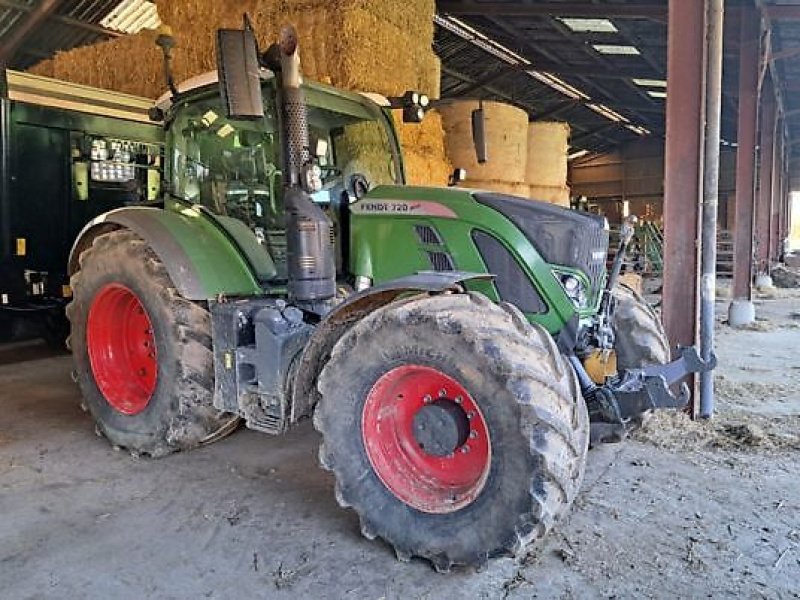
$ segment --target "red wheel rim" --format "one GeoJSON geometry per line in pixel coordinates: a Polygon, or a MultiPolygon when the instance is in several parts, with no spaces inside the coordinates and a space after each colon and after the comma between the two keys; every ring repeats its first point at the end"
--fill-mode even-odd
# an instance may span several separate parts
{"type": "Polygon", "coordinates": [[[491,445],[485,420],[476,402],[458,381],[434,368],[418,365],[406,365],[390,369],[373,385],[366,399],[362,415],[362,436],[367,456],[379,479],[398,499],[418,510],[430,513],[447,513],[456,511],[471,503],[482,490],[489,473],[491,461],[491,445]],[[422,448],[414,431],[415,418],[423,408],[432,403],[462,410],[468,424],[468,436],[448,454],[444,456],[429,453],[422,448]]]}
{"type": "Polygon", "coordinates": [[[152,324],[147,312],[135,293],[121,284],[111,283],[102,288],[93,299],[87,322],[87,342],[89,358],[95,382],[108,403],[116,410],[127,415],[136,415],[146,408],[155,390],[157,377],[157,356],[152,324]]]}

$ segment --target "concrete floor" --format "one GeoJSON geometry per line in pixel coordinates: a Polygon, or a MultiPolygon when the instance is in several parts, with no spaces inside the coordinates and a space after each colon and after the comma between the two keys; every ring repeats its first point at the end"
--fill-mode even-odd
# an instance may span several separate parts
{"type": "MultiPolygon", "coordinates": [[[[425,562],[399,563],[386,545],[361,538],[355,515],[336,506],[331,476],[316,467],[317,436],[308,423],[279,439],[244,430],[213,446],[160,460],[137,460],[111,449],[78,406],[78,390],[70,380],[70,357],[60,356],[0,365],[0,598],[370,598],[699,598],[800,598],[800,447],[734,448],[701,443],[675,430],[670,443],[646,438],[591,451],[585,485],[569,518],[524,561],[494,560],[484,572],[437,575],[425,562]]],[[[800,343],[800,330],[779,325],[770,331],[725,332],[722,373],[743,378],[741,367],[754,363],[744,352],[767,352],[779,342],[788,361],[800,343]]],[[[798,299],[765,301],[781,323],[789,323],[798,299]]],[[[784,403],[783,417],[800,415],[800,392],[797,388],[784,403]]],[[[795,377],[785,364],[774,367],[795,377]]],[[[13,349],[6,361],[21,353],[13,349]]]]}

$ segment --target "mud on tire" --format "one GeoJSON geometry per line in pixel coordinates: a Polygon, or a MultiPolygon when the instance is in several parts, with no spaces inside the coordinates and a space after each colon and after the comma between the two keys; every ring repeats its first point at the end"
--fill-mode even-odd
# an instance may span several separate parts
{"type": "Polygon", "coordinates": [[[335,473],[337,501],[344,507],[352,507],[360,517],[362,533],[369,538],[380,537],[391,543],[401,561],[417,556],[429,559],[438,571],[448,571],[453,565],[484,566],[489,557],[518,554],[531,542],[543,536],[572,504],[583,478],[588,441],[588,414],[572,371],[545,330],[529,323],[513,305],[495,305],[477,293],[416,298],[382,308],[363,319],[338,342],[318,381],[321,397],[313,422],[324,438],[319,455],[323,467],[335,473]],[[470,501],[453,507],[439,506],[437,511],[421,510],[403,500],[379,478],[366,446],[365,409],[379,381],[394,369],[410,365],[423,366],[459,383],[477,406],[488,433],[490,449],[485,479],[470,501]]]}
{"type": "Polygon", "coordinates": [[[237,417],[217,410],[212,406],[213,371],[209,314],[204,306],[185,299],[178,294],[162,262],[142,238],[127,230],[118,230],[98,236],[90,247],[81,254],[79,261],[80,269],[72,276],[73,299],[66,309],[71,325],[70,344],[84,403],[95,419],[99,430],[113,445],[126,448],[135,453],[157,457],[219,439],[234,429],[239,421],[237,417]],[[157,373],[152,394],[143,409],[135,414],[125,414],[111,404],[101,390],[94,373],[87,343],[87,321],[92,304],[98,294],[109,285],[123,286],[137,298],[150,320],[157,358],[157,373]]]}

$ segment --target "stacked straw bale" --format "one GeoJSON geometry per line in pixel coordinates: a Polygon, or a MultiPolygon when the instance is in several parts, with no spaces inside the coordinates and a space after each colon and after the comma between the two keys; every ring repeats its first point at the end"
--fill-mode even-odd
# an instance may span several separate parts
{"type": "Polygon", "coordinates": [[[462,100],[449,103],[440,107],[444,123],[447,156],[455,167],[464,167],[467,171],[467,180],[461,184],[465,187],[486,189],[508,194],[537,199],[569,206],[569,189],[566,184],[569,128],[567,124],[554,122],[528,123],[528,117],[525,111],[506,104],[495,102],[483,102],[485,117],[488,161],[483,164],[478,164],[472,139],[471,114],[480,104],[475,100],[462,100]]]}
{"type": "Polygon", "coordinates": [[[528,124],[527,145],[527,158],[525,172],[525,181],[529,187],[528,196],[532,198],[569,206],[570,189],[567,185],[567,171],[568,143],[570,131],[568,124],[560,122],[532,122],[528,124]]]}
{"type": "Polygon", "coordinates": [[[446,153],[452,164],[467,171],[467,181],[463,184],[469,187],[480,187],[499,190],[503,185],[524,182],[526,159],[526,138],[528,118],[524,110],[498,102],[483,102],[486,127],[488,161],[483,164],[478,164],[472,137],[471,112],[478,107],[478,102],[471,100],[458,100],[443,105],[439,108],[444,124],[446,153]]]}
{"type": "MultiPolygon", "coordinates": [[[[215,48],[217,28],[240,28],[245,12],[252,18],[261,47],[265,49],[276,40],[281,26],[292,23],[298,31],[303,72],[308,78],[351,90],[376,92],[386,95],[399,95],[410,89],[421,91],[433,98],[439,97],[441,66],[432,49],[435,0],[156,0],[161,20],[173,29],[178,45],[174,52],[174,71],[177,82],[216,69],[215,48]]],[[[164,92],[161,52],[154,44],[156,33],[144,32],[61,53],[53,59],[41,62],[30,71],[35,73],[77,83],[154,98],[164,92]]],[[[435,117],[425,124],[425,137],[438,137],[440,142],[421,147],[405,146],[407,178],[412,182],[444,185],[451,169],[443,150],[441,122],[435,117]]]]}
{"type": "Polygon", "coordinates": [[[403,123],[402,118],[402,111],[394,110],[393,115],[400,143],[404,150],[403,159],[408,183],[415,185],[446,185],[452,170],[452,166],[445,153],[444,135],[441,114],[435,110],[429,111],[421,123],[403,123]]]}

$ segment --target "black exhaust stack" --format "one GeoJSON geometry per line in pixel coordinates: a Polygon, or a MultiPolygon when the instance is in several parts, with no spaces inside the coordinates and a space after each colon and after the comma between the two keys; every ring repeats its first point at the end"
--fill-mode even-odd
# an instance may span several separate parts
{"type": "Polygon", "coordinates": [[[313,165],[310,154],[307,115],[304,94],[300,86],[301,80],[297,33],[292,26],[284,26],[281,31],[279,43],[271,48],[267,54],[268,66],[278,72],[279,106],[283,144],[284,202],[287,218],[287,248],[288,292],[290,300],[295,303],[312,305],[333,298],[336,290],[336,275],[331,221],[320,207],[312,201],[309,194],[312,190],[309,176],[313,165]]]}

